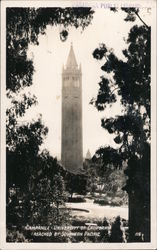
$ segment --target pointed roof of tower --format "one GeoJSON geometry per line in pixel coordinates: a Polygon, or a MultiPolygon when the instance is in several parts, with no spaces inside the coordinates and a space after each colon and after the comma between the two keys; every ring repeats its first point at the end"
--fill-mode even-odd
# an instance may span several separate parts
{"type": "Polygon", "coordinates": [[[89,148],[86,155],[86,159],[90,160],[92,157],[91,158],[91,154],[89,150],[89,148]]]}
{"type": "Polygon", "coordinates": [[[75,56],[72,43],[71,42],[71,46],[70,51],[68,57],[67,63],[66,64],[66,68],[77,68],[78,66],[75,56]]]}

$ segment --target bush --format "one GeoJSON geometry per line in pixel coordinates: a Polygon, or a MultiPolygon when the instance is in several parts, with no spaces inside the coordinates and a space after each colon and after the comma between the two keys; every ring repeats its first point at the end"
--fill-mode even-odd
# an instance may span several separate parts
{"type": "Polygon", "coordinates": [[[125,219],[120,220],[122,221],[123,227],[128,227],[128,221],[125,219]]]}
{"type": "Polygon", "coordinates": [[[98,198],[94,200],[94,203],[104,206],[102,205],[110,205],[110,201],[107,199],[100,199],[98,198]]]}
{"type": "Polygon", "coordinates": [[[105,229],[101,231],[100,234],[100,242],[109,242],[109,228],[111,225],[109,220],[105,217],[103,221],[102,226],[106,227],[104,228],[105,229]]]}
{"type": "Polygon", "coordinates": [[[81,197],[71,197],[73,198],[69,197],[67,202],[71,202],[75,203],[86,202],[85,198],[81,197]]]}
{"type": "Polygon", "coordinates": [[[94,203],[96,203],[103,206],[107,205],[114,206],[122,206],[123,205],[123,201],[120,197],[116,197],[110,200],[107,198],[96,198],[94,201],[94,203]]]}
{"type": "Polygon", "coordinates": [[[97,226],[101,226],[103,225],[103,221],[102,219],[94,218],[88,218],[81,216],[74,216],[71,221],[71,224],[74,226],[83,226],[87,223],[93,223],[99,225],[97,226]]]}
{"type": "Polygon", "coordinates": [[[7,234],[6,237],[7,235],[6,240],[8,242],[29,242],[29,240],[25,238],[24,234],[22,234],[24,233],[17,230],[7,230],[7,234]]]}
{"type": "Polygon", "coordinates": [[[110,205],[113,206],[119,206],[123,205],[123,202],[121,198],[116,197],[116,199],[115,197],[112,201],[111,199],[110,205]]]}
{"type": "MultiPolygon", "coordinates": [[[[81,236],[74,236],[72,237],[72,241],[73,243],[80,242],[93,242],[91,243],[100,242],[106,242],[107,240],[107,234],[105,230],[101,230],[99,236],[90,236],[86,235],[86,232],[88,232],[88,226],[85,224],[88,223],[95,224],[97,226],[103,226],[103,222],[102,219],[91,218],[87,218],[83,217],[79,216],[81,217],[77,217],[73,218],[72,222],[72,226],[78,226],[76,227],[83,226],[87,226],[85,230],[84,230],[84,234],[81,236]]],[[[82,232],[83,232],[83,231],[79,229],[76,231],[82,232]]],[[[98,232],[97,229],[95,230],[92,231],[94,232],[98,232]]],[[[105,224],[104,226],[106,226],[105,224]]]]}

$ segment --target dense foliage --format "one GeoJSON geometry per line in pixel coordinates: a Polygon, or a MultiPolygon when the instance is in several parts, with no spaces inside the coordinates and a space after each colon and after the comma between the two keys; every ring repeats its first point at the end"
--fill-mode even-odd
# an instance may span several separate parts
{"type": "MultiPolygon", "coordinates": [[[[9,105],[6,114],[7,118],[6,125],[7,159],[7,213],[8,241],[27,241],[21,227],[28,222],[31,223],[66,224],[68,216],[65,212],[64,208],[65,188],[71,195],[75,192],[82,194],[87,193],[87,181],[85,175],[69,175],[47,151],[40,152],[40,147],[49,130],[42,123],[41,117],[36,121],[20,123],[19,118],[23,117],[29,108],[33,105],[37,105],[37,100],[35,96],[29,93],[29,88],[33,83],[33,78],[34,68],[33,61],[27,57],[27,53],[29,44],[39,45],[38,41],[39,35],[44,35],[47,25],[55,26],[59,24],[62,29],[59,35],[62,41],[66,41],[70,26],[83,29],[90,24],[93,16],[93,11],[89,8],[7,8],[7,45],[6,56],[7,54],[6,91],[9,105]],[[28,93],[22,93],[27,89],[28,93]],[[67,183],[67,179],[71,180],[67,183]]],[[[105,59],[106,61],[101,68],[104,72],[99,83],[99,90],[96,98],[91,101],[100,112],[117,102],[119,96],[123,110],[123,114],[118,116],[102,119],[101,123],[102,127],[110,133],[115,135],[114,141],[119,147],[117,150],[110,147],[104,148],[100,148],[96,153],[93,159],[98,166],[97,171],[105,178],[107,174],[108,165],[118,168],[122,168],[123,162],[127,163],[127,168],[125,172],[128,177],[127,183],[125,187],[129,196],[129,233],[130,241],[136,241],[135,233],[140,232],[144,237],[144,241],[150,241],[150,120],[151,116],[150,111],[150,39],[151,32],[150,27],[141,19],[138,8],[121,8],[127,15],[124,21],[130,21],[134,22],[138,17],[141,21],[143,26],[134,25],[131,29],[126,40],[127,48],[123,52],[124,60],[118,59],[113,50],[106,47],[104,43],[94,50],[93,57],[98,60],[105,59]],[[136,209],[136,216],[133,215],[136,209]]],[[[112,228],[112,232],[118,232],[119,242],[123,239],[120,229],[120,219],[117,219],[112,228]]],[[[95,170],[92,169],[91,178],[93,193],[95,189],[95,170]]],[[[52,234],[51,241],[69,240],[65,232],[62,239],[60,237],[56,238],[52,234]]],[[[31,242],[35,240],[32,236],[27,235],[31,242]]],[[[104,241],[108,241],[108,236],[104,236],[104,241]]],[[[44,238],[39,237],[38,240],[43,242],[44,238]]],[[[117,9],[113,8],[111,10],[117,12],[117,9]]],[[[114,242],[115,238],[110,240],[114,242]]]]}
{"type": "Polygon", "coordinates": [[[68,192],[70,193],[72,199],[73,194],[76,193],[80,195],[85,195],[87,192],[87,176],[84,174],[77,174],[67,173],[66,180],[66,187],[68,192]]]}
{"type": "MultiPolygon", "coordinates": [[[[41,117],[37,120],[31,121],[20,122],[20,118],[24,117],[25,114],[32,105],[37,105],[37,98],[29,92],[29,88],[33,83],[33,78],[34,68],[33,61],[27,57],[27,53],[29,44],[39,45],[38,39],[40,35],[44,35],[47,25],[55,26],[60,25],[62,30],[59,35],[61,40],[64,41],[67,39],[69,26],[79,27],[83,29],[90,24],[94,12],[89,8],[7,8],[6,19],[7,30],[6,35],[6,54],[7,58],[6,73],[6,92],[8,99],[8,107],[6,111],[6,117],[7,121],[6,126],[7,162],[7,220],[8,234],[7,241],[27,241],[21,230],[27,223],[32,224],[37,224],[41,223],[50,224],[66,223],[66,218],[68,218],[60,207],[64,208],[65,194],[65,182],[64,184],[65,171],[47,151],[40,152],[40,147],[48,132],[48,128],[43,125],[41,117]]],[[[31,235],[26,235],[31,241],[35,240],[31,235]]],[[[60,240],[52,235],[51,240],[60,240]]],[[[64,237],[59,239],[65,241],[64,237]]],[[[41,241],[40,236],[37,240],[41,241]]]]}
{"type": "Polygon", "coordinates": [[[118,156],[117,150],[112,150],[111,146],[110,147],[102,148],[98,149],[92,159],[85,160],[84,167],[87,177],[87,189],[91,196],[94,197],[94,203],[97,203],[101,205],[107,205],[116,206],[127,205],[128,201],[127,192],[121,189],[126,185],[127,178],[125,174],[124,175],[124,170],[126,167],[126,163],[123,163],[123,161],[120,157],[118,162],[118,160],[119,154],[118,156]],[[117,166],[117,168],[114,167],[117,166]]]}
{"type": "MultiPolygon", "coordinates": [[[[127,184],[125,188],[129,195],[129,207],[130,215],[129,220],[130,240],[134,242],[136,232],[140,232],[145,236],[145,241],[149,241],[150,215],[150,78],[150,42],[151,28],[142,21],[142,26],[135,25],[131,28],[126,41],[127,45],[127,49],[123,50],[124,60],[118,59],[112,49],[107,48],[105,44],[101,44],[99,48],[95,49],[93,53],[94,58],[98,60],[105,58],[105,62],[101,68],[104,72],[104,73],[99,84],[99,89],[97,97],[91,101],[100,112],[117,101],[119,95],[121,104],[123,108],[123,114],[118,116],[102,119],[101,125],[110,133],[115,135],[115,142],[119,147],[116,153],[118,159],[114,158],[114,163],[117,168],[121,160],[126,161],[128,166],[125,172],[127,174],[128,178],[127,184]],[[134,218],[133,214],[135,210],[136,208],[136,215],[134,218]]],[[[129,9],[121,9],[127,13],[126,21],[134,21],[135,17],[139,17],[139,10],[133,8],[129,9]]],[[[101,158],[106,162],[106,157],[103,157],[104,154],[101,149],[98,153],[101,158]]],[[[114,156],[115,149],[110,149],[110,150],[114,156]]],[[[105,153],[108,149],[106,147],[104,151],[105,153]]]]}

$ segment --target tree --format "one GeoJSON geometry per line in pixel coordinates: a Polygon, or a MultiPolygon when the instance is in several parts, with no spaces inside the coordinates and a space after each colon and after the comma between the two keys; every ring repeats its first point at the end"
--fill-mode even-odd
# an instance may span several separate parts
{"type": "MultiPolygon", "coordinates": [[[[93,53],[94,58],[98,60],[105,58],[106,61],[101,68],[105,73],[101,78],[100,85],[97,97],[91,101],[99,111],[103,110],[110,105],[117,102],[117,96],[119,96],[123,110],[123,114],[118,116],[104,119],[101,122],[102,127],[112,134],[115,134],[115,141],[119,147],[117,151],[117,158],[112,159],[116,167],[120,164],[119,159],[125,160],[127,163],[127,170],[124,172],[128,175],[128,180],[125,189],[128,193],[129,197],[129,240],[134,242],[136,232],[141,232],[144,236],[144,241],[150,241],[150,41],[151,29],[142,19],[142,26],[135,25],[131,28],[126,41],[128,48],[122,51],[125,58],[125,60],[118,59],[112,49],[108,49],[105,44],[101,44],[99,48],[95,49],[93,53]]],[[[138,9],[133,8],[121,9],[127,13],[126,21],[134,21],[137,16],[141,20],[138,9]]],[[[103,155],[102,158],[104,162],[103,155]]]]}
{"type": "MultiPolygon", "coordinates": [[[[45,225],[43,226],[49,226],[53,233],[49,241],[62,241],[67,241],[68,237],[66,231],[64,232],[60,231],[61,235],[56,237],[54,234],[54,225],[61,225],[63,226],[68,224],[69,214],[65,206],[66,197],[64,181],[62,174],[64,177],[64,170],[61,171],[62,168],[53,157],[49,155],[48,151],[43,151],[38,157],[37,165],[32,175],[28,179],[29,181],[24,186],[26,185],[25,189],[20,184],[16,182],[13,187],[11,193],[11,188],[8,196],[7,211],[7,225],[9,230],[7,234],[10,234],[14,227],[22,233],[27,240],[32,241],[38,241],[42,242],[48,239],[45,237],[38,236],[34,236],[24,228],[28,225],[33,226],[45,225]]],[[[11,239],[9,235],[8,240],[11,239]]]]}
{"type": "Polygon", "coordinates": [[[109,242],[109,226],[110,226],[109,222],[106,217],[103,219],[102,227],[103,225],[104,229],[100,231],[100,238],[101,242],[109,242]]]}
{"type": "MultiPolygon", "coordinates": [[[[67,39],[69,26],[80,27],[83,29],[91,22],[93,15],[91,8],[34,8],[7,8],[6,18],[7,30],[6,39],[7,43],[6,50],[7,61],[6,66],[6,88],[9,106],[6,111],[7,119],[6,131],[7,153],[7,213],[14,213],[17,206],[21,224],[27,219],[30,219],[32,206],[30,203],[37,196],[33,196],[33,193],[39,189],[40,191],[45,190],[40,195],[45,195],[49,202],[49,192],[51,189],[50,185],[45,185],[45,176],[49,171],[53,176],[57,168],[60,169],[56,160],[49,156],[47,152],[39,153],[39,148],[48,132],[48,130],[42,123],[41,117],[36,121],[27,122],[23,124],[19,123],[20,118],[24,116],[27,110],[33,105],[37,105],[37,98],[29,93],[29,88],[33,83],[33,78],[34,68],[33,61],[27,57],[27,53],[29,44],[39,45],[38,39],[40,34],[44,35],[47,25],[53,26],[58,25],[62,25],[62,30],[59,35],[61,40],[64,41],[67,39]],[[10,189],[13,185],[15,189],[20,189],[21,196],[23,204],[23,210],[19,212],[19,198],[10,198],[9,193],[10,189]],[[46,160],[49,164],[46,166],[46,160]]],[[[58,208],[61,201],[62,188],[58,194],[60,200],[56,200],[58,208]]],[[[39,213],[46,213],[47,209],[41,210],[45,207],[39,206],[39,213]]],[[[13,225],[16,221],[12,222],[12,217],[8,216],[7,222],[10,221],[13,225]]],[[[56,177],[61,179],[57,181],[60,186],[62,182],[62,178],[56,177]]],[[[38,202],[43,198],[38,197],[39,198],[38,202]]],[[[55,190],[56,194],[59,191],[55,190]]],[[[45,205],[50,207],[50,204],[45,205]]]]}
{"type": "Polygon", "coordinates": [[[36,174],[38,163],[39,157],[38,152],[39,154],[39,148],[43,141],[43,140],[47,133],[47,128],[43,126],[40,119],[39,120],[33,123],[24,125],[17,128],[16,127],[16,131],[12,136],[12,141],[8,142],[7,149],[7,186],[8,188],[14,184],[27,192],[29,189],[29,181],[30,177],[32,177],[36,174]]]}
{"type": "Polygon", "coordinates": [[[39,45],[38,38],[39,34],[44,35],[47,25],[55,26],[56,25],[62,25],[63,29],[60,35],[63,40],[67,38],[68,32],[68,27],[73,26],[76,28],[81,27],[83,29],[90,24],[94,12],[89,8],[37,8],[39,9],[31,8],[7,8],[7,90],[15,93],[24,87],[32,85],[32,78],[34,70],[33,61],[27,59],[27,55],[28,45],[31,43],[39,45]]]}
{"type": "MultiPolygon", "coordinates": [[[[33,83],[33,74],[34,70],[33,61],[27,58],[27,53],[28,47],[30,43],[37,45],[39,44],[38,40],[39,34],[44,35],[47,25],[62,25],[64,28],[64,32],[60,33],[62,38],[68,35],[68,27],[73,26],[77,28],[81,26],[83,30],[91,21],[93,15],[93,11],[89,8],[41,8],[37,9],[31,8],[7,8],[7,75],[6,73],[7,79],[6,83],[7,95],[11,106],[7,110],[7,128],[6,126],[7,134],[7,148],[9,152],[13,152],[17,146],[18,143],[21,146],[19,141],[21,137],[17,140],[20,128],[20,124],[18,123],[18,119],[24,116],[26,111],[33,105],[37,104],[37,99],[28,92],[28,94],[23,94],[22,92],[25,87],[30,87],[33,83]]],[[[32,128],[28,124],[24,127],[22,136],[24,136],[24,130],[27,130],[26,126],[30,129],[32,128]]],[[[34,122],[34,126],[37,123],[39,127],[39,122],[34,122]]],[[[38,145],[38,140],[35,144],[38,145]]],[[[39,138],[41,136],[38,134],[39,138]]]]}
{"type": "Polygon", "coordinates": [[[111,230],[111,234],[109,240],[109,242],[123,242],[123,233],[121,229],[121,220],[119,216],[118,216],[112,224],[111,230]]]}
{"type": "Polygon", "coordinates": [[[118,182],[116,186],[116,181],[113,175],[116,173],[116,169],[118,171],[119,171],[123,169],[123,160],[117,150],[112,148],[109,146],[107,147],[100,147],[95,153],[95,154],[92,159],[94,166],[96,170],[97,175],[99,178],[104,187],[103,190],[106,194],[113,193],[115,196],[118,186],[120,186],[118,182]]]}
{"type": "Polygon", "coordinates": [[[73,193],[76,193],[80,195],[85,195],[87,191],[87,177],[83,174],[74,174],[69,172],[68,174],[67,172],[66,181],[66,189],[70,194],[72,199],[73,193]]]}
{"type": "Polygon", "coordinates": [[[52,185],[52,192],[53,202],[56,208],[56,212],[57,216],[56,215],[57,220],[57,224],[60,225],[62,224],[63,219],[62,215],[61,215],[59,210],[60,206],[63,206],[65,201],[66,201],[65,187],[63,178],[60,174],[60,173],[56,174],[55,174],[53,178],[52,185]]]}
{"type": "MultiPolygon", "coordinates": [[[[62,39],[68,35],[68,27],[73,26],[76,28],[80,27],[84,28],[89,25],[93,16],[93,11],[89,8],[41,8],[37,9],[33,8],[7,8],[7,51],[7,79],[6,84],[7,94],[10,104],[6,112],[7,118],[6,134],[7,150],[7,172],[9,176],[7,180],[12,177],[13,172],[19,173],[16,168],[17,164],[22,166],[21,161],[26,164],[26,157],[30,158],[29,163],[31,162],[33,153],[37,154],[39,147],[41,144],[48,131],[42,124],[41,118],[37,121],[32,121],[32,125],[28,123],[21,126],[18,119],[24,116],[26,111],[33,105],[37,105],[37,99],[28,92],[28,94],[23,94],[24,88],[31,86],[33,83],[33,76],[34,70],[33,61],[27,58],[27,51],[30,43],[37,45],[39,44],[38,40],[39,34],[44,35],[47,25],[62,25],[64,28],[60,35],[61,35],[62,39]]],[[[19,174],[22,174],[22,169],[19,174]]],[[[21,181],[24,173],[21,177],[21,181]]]]}
{"type": "Polygon", "coordinates": [[[63,219],[62,215],[59,211],[60,206],[64,206],[64,202],[66,198],[65,193],[64,185],[64,181],[62,177],[59,173],[56,173],[53,177],[53,179],[49,178],[51,177],[45,176],[46,177],[40,179],[32,189],[31,200],[34,204],[31,210],[33,214],[33,216],[31,216],[31,220],[30,223],[34,225],[37,224],[50,225],[53,221],[53,225],[59,225],[63,219]]]}

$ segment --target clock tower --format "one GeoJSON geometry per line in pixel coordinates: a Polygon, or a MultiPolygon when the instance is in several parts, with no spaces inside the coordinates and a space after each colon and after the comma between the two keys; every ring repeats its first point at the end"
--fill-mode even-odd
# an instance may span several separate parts
{"type": "Polygon", "coordinates": [[[82,169],[83,165],[82,134],[82,78],[81,65],[79,68],[75,56],[72,44],[69,53],[67,62],[65,67],[65,69],[63,65],[62,74],[62,135],[61,156],[61,160],[64,167],[68,170],[74,173],[78,173],[82,169]]]}

